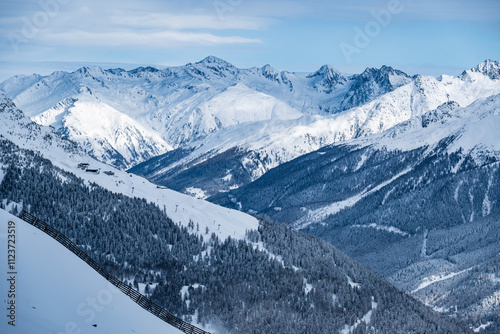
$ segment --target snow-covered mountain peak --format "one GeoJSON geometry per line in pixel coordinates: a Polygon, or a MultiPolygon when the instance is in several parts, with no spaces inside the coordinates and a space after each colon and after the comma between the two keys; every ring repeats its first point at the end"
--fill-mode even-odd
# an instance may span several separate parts
{"type": "Polygon", "coordinates": [[[211,55],[210,55],[195,64],[214,65],[216,65],[228,67],[234,67],[233,65],[225,60],[215,56],[211,55]]]}
{"type": "Polygon", "coordinates": [[[315,72],[308,75],[307,78],[312,78],[317,76],[332,77],[341,77],[345,78],[345,76],[340,73],[337,69],[329,65],[323,65],[319,70],[315,72]]]}
{"type": "MultiPolygon", "coordinates": [[[[138,77],[149,74],[152,74],[160,72],[160,70],[156,68],[151,66],[146,66],[148,67],[141,67],[128,71],[127,73],[132,76],[136,76],[138,77]]],[[[115,70],[109,70],[106,72],[110,71],[110,73],[117,75],[121,74],[123,70],[121,69],[117,69],[115,70]]]]}
{"type": "MultiPolygon", "coordinates": [[[[194,67],[203,72],[205,72],[204,69],[208,69],[210,73],[223,78],[230,77],[234,76],[239,73],[239,69],[230,63],[224,60],[214,56],[209,56],[204,59],[194,64],[195,65],[189,64],[185,67],[194,67]]],[[[210,78],[209,74],[206,78],[210,78]]]]}
{"type": "Polygon", "coordinates": [[[83,67],[75,71],[74,73],[77,73],[84,77],[85,77],[106,76],[107,74],[101,67],[93,66],[85,66],[87,67],[83,67]]]}
{"type": "Polygon", "coordinates": [[[441,105],[436,109],[426,113],[421,116],[422,127],[427,127],[431,123],[435,123],[443,120],[452,117],[454,111],[460,108],[460,106],[457,102],[453,101],[449,101],[441,105]]]}
{"type": "Polygon", "coordinates": [[[488,59],[469,70],[464,72],[462,75],[463,79],[468,77],[470,73],[479,73],[484,75],[488,77],[493,80],[497,80],[500,79],[500,61],[496,61],[489,59],[488,59]]]}
{"type": "Polygon", "coordinates": [[[267,63],[266,65],[259,69],[260,74],[265,78],[273,82],[275,82],[279,84],[285,84],[285,85],[290,87],[290,90],[292,90],[293,86],[287,75],[287,72],[281,72],[276,69],[267,63]]]}
{"type": "Polygon", "coordinates": [[[402,71],[393,68],[389,66],[383,65],[380,69],[372,68],[367,68],[363,73],[356,77],[356,81],[360,83],[373,82],[381,86],[388,86],[392,88],[396,88],[405,84],[409,82],[412,78],[402,71]]]}
{"type": "Polygon", "coordinates": [[[336,69],[329,65],[324,65],[317,71],[308,75],[307,78],[312,79],[314,87],[319,91],[323,90],[328,93],[331,93],[334,88],[338,85],[345,85],[348,83],[348,79],[341,73],[336,69]]]}
{"type": "Polygon", "coordinates": [[[342,110],[345,110],[362,105],[372,100],[376,97],[392,91],[411,82],[412,78],[403,72],[384,65],[380,69],[372,68],[367,68],[363,73],[352,77],[353,83],[342,104],[342,110]]]}
{"type": "Polygon", "coordinates": [[[107,69],[106,72],[114,75],[117,76],[124,75],[122,74],[127,72],[127,71],[121,68],[116,68],[112,69],[107,69]]]}
{"type": "Polygon", "coordinates": [[[265,64],[261,69],[261,73],[266,77],[272,76],[276,76],[279,75],[280,72],[273,67],[269,64],[265,64]]]}

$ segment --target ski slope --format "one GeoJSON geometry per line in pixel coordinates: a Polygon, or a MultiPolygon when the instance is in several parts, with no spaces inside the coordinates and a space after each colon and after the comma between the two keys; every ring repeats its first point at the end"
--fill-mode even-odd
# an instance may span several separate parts
{"type": "Polygon", "coordinates": [[[204,240],[208,241],[212,233],[216,233],[219,239],[223,240],[229,237],[236,239],[245,239],[247,230],[256,230],[258,226],[258,220],[248,215],[238,211],[229,209],[168,189],[160,188],[141,177],[127,173],[104,163],[96,161],[83,152],[71,146],[69,142],[60,139],[60,137],[53,129],[36,124],[27,117],[8,100],[0,95],[0,133],[6,138],[22,148],[38,151],[45,158],[51,161],[55,166],[72,173],[84,180],[90,186],[95,183],[115,193],[120,193],[130,197],[143,198],[155,204],[167,214],[174,222],[186,227],[192,222],[196,228],[190,232],[203,236],[204,240]],[[99,174],[90,173],[77,167],[79,163],[89,163],[89,168],[100,170],[99,174]],[[107,176],[106,171],[114,173],[107,176]]]}
{"type": "Polygon", "coordinates": [[[0,245],[4,252],[0,258],[0,265],[2,269],[2,320],[0,324],[0,332],[5,334],[64,333],[121,333],[147,334],[154,333],[176,334],[182,332],[159,319],[143,309],[122,293],[76,256],[50,237],[27,223],[0,209],[0,245]],[[7,285],[3,283],[5,279],[7,264],[6,252],[7,246],[7,229],[9,220],[15,223],[16,248],[15,279],[15,298],[7,299],[7,285]],[[9,325],[6,316],[6,303],[11,300],[15,300],[16,310],[15,326],[9,325]]]}

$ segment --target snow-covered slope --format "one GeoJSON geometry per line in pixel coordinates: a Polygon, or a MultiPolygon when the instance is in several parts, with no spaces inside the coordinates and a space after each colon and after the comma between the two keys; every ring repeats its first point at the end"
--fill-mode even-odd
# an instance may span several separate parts
{"type": "Polygon", "coordinates": [[[78,154],[82,154],[82,150],[73,142],[64,139],[51,128],[38,125],[25,116],[23,112],[17,108],[13,102],[0,93],[0,135],[7,138],[21,147],[45,152],[47,154],[50,152],[63,152],[68,155],[78,154]]]}
{"type": "Polygon", "coordinates": [[[480,73],[487,76],[492,79],[494,80],[496,79],[500,79],[500,61],[494,61],[490,59],[489,59],[484,62],[474,67],[468,71],[466,71],[461,75],[464,77],[468,76],[471,72],[474,73],[480,73]]]}
{"type": "Polygon", "coordinates": [[[255,218],[234,210],[226,209],[202,200],[178,193],[169,189],[163,189],[141,177],[121,171],[111,166],[93,159],[69,141],[61,139],[51,128],[41,126],[33,122],[28,118],[8,99],[4,97],[0,102],[0,133],[5,137],[19,146],[25,148],[40,152],[42,156],[50,160],[54,165],[72,173],[90,183],[95,183],[115,193],[121,193],[128,196],[143,198],[158,205],[162,209],[164,209],[172,220],[186,227],[191,222],[198,223],[200,227],[199,234],[206,238],[211,236],[204,233],[206,227],[216,232],[220,239],[224,239],[230,236],[237,239],[244,239],[246,230],[255,230],[258,226],[258,222],[255,218]],[[99,174],[90,173],[77,167],[79,163],[90,163],[89,168],[101,170],[99,174]],[[114,175],[106,175],[106,171],[114,173],[114,175]]]}
{"type": "MultiPolygon", "coordinates": [[[[322,150],[330,150],[365,151],[355,166],[346,167],[346,172],[351,169],[354,174],[363,169],[375,155],[393,154],[410,155],[419,152],[418,156],[411,159],[406,158],[395,167],[399,169],[388,178],[383,178],[377,181],[368,179],[364,189],[360,180],[352,189],[360,189],[353,197],[348,195],[350,191],[336,197],[346,197],[341,200],[329,203],[327,195],[320,200],[314,200],[314,196],[304,202],[311,200],[315,209],[302,210],[295,222],[296,227],[302,228],[322,221],[346,208],[353,207],[364,198],[369,196],[394,183],[400,182],[400,178],[413,171],[415,167],[425,162],[428,157],[440,157],[445,160],[452,156],[455,160],[447,172],[452,175],[472,166],[484,166],[500,160],[500,133],[498,129],[500,125],[500,94],[473,102],[469,107],[461,108],[457,102],[448,102],[429,112],[412,118],[382,133],[351,140],[345,143],[326,147],[322,150]]],[[[255,196],[260,199],[259,191],[269,187],[273,188],[277,180],[276,173],[282,173],[287,176],[282,178],[303,182],[304,175],[335,161],[322,156],[321,152],[291,161],[285,169],[292,169],[301,176],[293,176],[279,168],[264,176],[254,186],[240,188],[217,198],[232,198],[240,201],[240,195],[249,198],[255,196]],[[292,167],[303,165],[307,160],[308,170],[292,167]]],[[[260,211],[264,208],[269,209],[271,204],[264,201],[256,207],[245,207],[243,200],[243,208],[260,211]]],[[[286,209],[282,207],[276,214],[281,216],[286,209]]],[[[278,195],[285,200],[291,200],[284,195],[278,195]]],[[[295,210],[296,202],[290,209],[295,210]]],[[[309,188],[315,186],[304,184],[309,188]]],[[[425,179],[418,182],[426,183],[425,179]]]]}
{"type": "Polygon", "coordinates": [[[158,134],[145,128],[128,116],[124,115],[108,105],[90,98],[85,98],[81,100],[71,99],[62,101],[52,108],[34,117],[33,120],[40,125],[52,126],[65,136],[76,142],[90,154],[105,162],[121,168],[127,168],[137,163],[167,152],[172,149],[158,134]]]}
{"type": "MultiPolygon", "coordinates": [[[[4,231],[0,236],[1,249],[7,250],[8,237],[6,233],[8,229],[15,231],[11,235],[15,235],[15,247],[15,267],[11,270],[15,279],[9,283],[14,283],[15,296],[2,298],[2,309],[5,314],[11,300],[15,302],[15,326],[9,325],[4,314],[0,327],[0,332],[7,334],[54,333],[142,333],[147,334],[157,332],[172,334],[181,332],[140,307],[76,256],[44,233],[20,219],[0,209],[0,228],[4,231]]],[[[7,255],[0,258],[0,268],[7,268],[7,255]]],[[[3,293],[8,294],[6,289],[3,293]]],[[[7,288],[6,284],[1,286],[7,288]]]]}
{"type": "Polygon", "coordinates": [[[490,157],[500,157],[500,133],[498,129],[500,125],[500,94],[473,102],[469,107],[462,108],[455,102],[449,102],[432,111],[404,122],[384,133],[371,139],[366,138],[360,142],[368,143],[391,150],[409,151],[422,147],[435,147],[442,140],[448,138],[454,138],[446,151],[451,154],[461,151],[463,155],[471,157],[479,165],[490,157]]]}

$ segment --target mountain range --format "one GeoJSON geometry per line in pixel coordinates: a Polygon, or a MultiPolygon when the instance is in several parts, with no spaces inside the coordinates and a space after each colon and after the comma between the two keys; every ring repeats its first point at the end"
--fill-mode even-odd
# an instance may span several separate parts
{"type": "MultiPolygon", "coordinates": [[[[261,68],[240,69],[217,57],[209,57],[199,62],[161,70],[150,67],[127,71],[120,69],[83,68],[71,73],[57,72],[47,76],[17,76],[0,84],[5,122],[1,132],[20,149],[35,149],[61,169],[109,191],[150,201],[206,243],[210,243],[212,231],[219,238],[262,241],[265,225],[276,233],[277,227],[239,212],[263,215],[293,228],[279,231],[301,231],[325,240],[444,316],[453,318],[476,332],[495,333],[499,330],[500,290],[500,245],[499,188],[500,139],[497,129],[500,124],[500,62],[488,60],[456,76],[411,76],[390,67],[368,68],[361,74],[346,76],[327,64],[308,76],[274,69],[268,65],[261,68]],[[75,161],[91,161],[96,168],[113,171],[115,176],[93,175],[75,168],[75,161]]],[[[194,310],[170,300],[182,315],[192,317],[194,310]]],[[[19,196],[4,203],[12,210],[26,200],[19,196]]],[[[199,318],[212,324],[219,322],[221,314],[199,318]]],[[[346,333],[357,330],[359,321],[354,318],[346,328],[346,333]]],[[[265,251],[279,257],[275,239],[265,251]]],[[[192,282],[196,297],[204,294],[200,282],[192,282]]],[[[65,173],[57,171],[62,181],[69,179],[65,173]]],[[[367,313],[369,302],[359,307],[367,313]]],[[[369,332],[378,329],[360,326],[369,332]]],[[[358,285],[348,278],[350,287],[358,285]]]]}
{"type": "MultiPolygon", "coordinates": [[[[178,181],[186,177],[181,171],[192,169],[222,154],[226,157],[231,156],[241,167],[234,170],[228,166],[228,172],[218,180],[199,188],[209,195],[243,185],[258,178],[270,169],[299,156],[336,142],[383,131],[412,117],[429,111],[448,101],[455,101],[464,107],[478,99],[500,92],[498,81],[494,79],[494,62],[488,61],[458,77],[444,76],[440,78],[417,76],[411,77],[401,71],[385,66],[379,69],[369,68],[359,75],[345,76],[327,64],[316,72],[305,76],[284,71],[280,72],[268,65],[261,68],[239,69],[225,61],[211,56],[197,63],[160,70],[150,67],[126,71],[119,69],[83,68],[71,73],[59,72],[43,77],[38,75],[14,77],[0,84],[0,90],[30,117],[41,125],[51,125],[68,138],[76,142],[96,158],[124,169],[165,153],[158,169],[153,163],[143,171],[157,183],[165,183],[175,175],[178,181]]],[[[187,184],[167,184],[175,189],[186,192],[187,184]]]]}

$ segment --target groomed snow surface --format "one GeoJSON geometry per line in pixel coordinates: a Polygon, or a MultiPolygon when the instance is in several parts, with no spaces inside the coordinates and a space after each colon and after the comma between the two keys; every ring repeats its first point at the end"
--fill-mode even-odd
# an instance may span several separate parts
{"type": "Polygon", "coordinates": [[[64,155],[60,155],[56,158],[48,158],[57,166],[76,175],[89,183],[94,182],[110,191],[132,197],[143,198],[153,203],[166,212],[167,216],[177,223],[182,226],[189,226],[192,221],[194,228],[188,232],[202,236],[205,241],[209,240],[213,232],[222,240],[230,238],[243,240],[246,238],[246,231],[257,229],[259,224],[257,219],[242,212],[221,207],[206,201],[201,198],[196,198],[176,192],[170,189],[160,188],[141,177],[118,170],[110,166],[91,159],[76,160],[69,158],[64,155]],[[90,162],[90,168],[100,168],[101,172],[96,175],[77,168],[78,162],[90,162]],[[115,175],[109,176],[103,173],[105,171],[113,171],[115,175]]]}
{"type": "Polygon", "coordinates": [[[0,210],[0,243],[2,251],[0,262],[2,281],[0,294],[2,303],[1,311],[0,333],[30,334],[43,333],[51,334],[90,333],[149,334],[153,333],[176,334],[182,332],[164,322],[140,307],[72,253],[50,237],[22,220],[9,214],[5,210],[0,210]],[[8,298],[7,273],[7,230],[9,221],[15,222],[16,245],[16,264],[15,298],[8,298]],[[16,310],[15,326],[9,325],[7,316],[7,300],[15,300],[16,310]]]}

